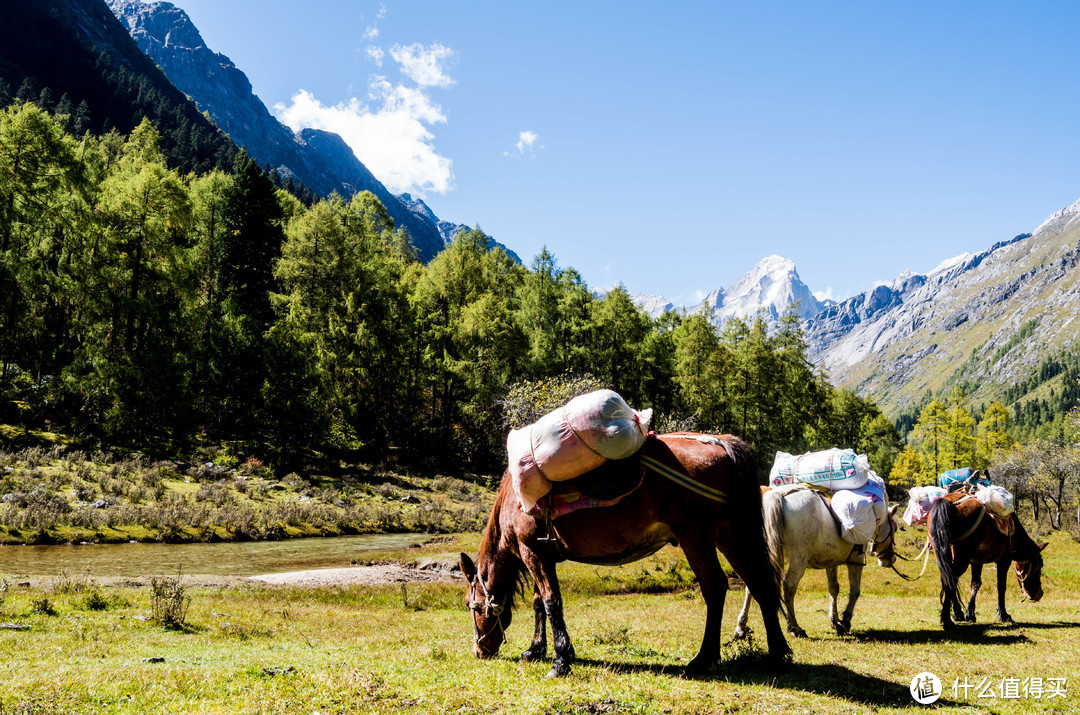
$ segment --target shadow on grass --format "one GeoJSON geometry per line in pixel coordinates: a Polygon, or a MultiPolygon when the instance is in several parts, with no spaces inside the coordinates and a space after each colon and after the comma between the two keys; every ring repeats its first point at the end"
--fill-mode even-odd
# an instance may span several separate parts
{"type": "MultiPolygon", "coordinates": [[[[773,665],[764,653],[755,652],[727,659],[714,666],[703,679],[746,685],[759,685],[821,695],[863,705],[878,707],[892,707],[913,705],[909,689],[909,682],[899,683],[859,673],[839,664],[804,664],[793,662],[778,666],[773,665]]],[[[576,665],[607,668],[616,672],[649,673],[673,677],[682,677],[685,667],[681,665],[638,662],[623,662],[611,659],[597,660],[584,658],[576,660],[576,665]]],[[[961,705],[943,698],[936,701],[938,706],[961,705]]]]}
{"type": "Polygon", "coordinates": [[[1030,642],[1030,638],[1021,631],[1026,630],[1068,628],[1080,628],[1080,623],[1072,621],[1055,621],[1043,623],[958,623],[953,631],[947,633],[939,627],[925,630],[907,630],[871,629],[855,633],[854,638],[859,641],[870,641],[886,643],[929,644],[952,642],[986,645],[1007,645],[1030,642]]]}

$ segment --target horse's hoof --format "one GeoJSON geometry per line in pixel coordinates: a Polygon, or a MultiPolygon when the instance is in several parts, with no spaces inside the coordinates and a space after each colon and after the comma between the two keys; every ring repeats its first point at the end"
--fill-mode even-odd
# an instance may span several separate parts
{"type": "Polygon", "coordinates": [[[520,657],[520,662],[525,663],[536,662],[542,660],[546,654],[544,650],[535,650],[530,649],[522,653],[520,657]]]}
{"type": "Polygon", "coordinates": [[[748,626],[737,626],[733,633],[733,639],[738,640],[745,639],[748,635],[752,633],[752,629],[748,626]]]}
{"type": "Polygon", "coordinates": [[[837,623],[833,625],[838,636],[845,636],[850,635],[850,626],[843,623],[837,623]]]}
{"type": "Polygon", "coordinates": [[[545,677],[548,679],[553,679],[568,676],[571,671],[570,664],[556,660],[551,668],[545,677]]]}
{"type": "Polygon", "coordinates": [[[999,620],[1003,623],[1014,623],[1013,617],[1007,613],[1003,612],[999,614],[999,620]]]}
{"type": "Polygon", "coordinates": [[[712,664],[711,662],[696,656],[687,666],[684,672],[684,677],[693,679],[703,677],[707,675],[712,664]]]}
{"type": "Polygon", "coordinates": [[[945,632],[951,632],[956,630],[955,624],[951,621],[942,621],[942,627],[945,632]]]}
{"type": "Polygon", "coordinates": [[[807,634],[805,630],[799,627],[789,629],[789,633],[794,637],[799,638],[807,638],[807,634]]]}
{"type": "Polygon", "coordinates": [[[766,667],[773,672],[778,672],[786,670],[792,663],[793,659],[793,653],[788,649],[781,653],[774,654],[770,652],[766,658],[766,667]]]}

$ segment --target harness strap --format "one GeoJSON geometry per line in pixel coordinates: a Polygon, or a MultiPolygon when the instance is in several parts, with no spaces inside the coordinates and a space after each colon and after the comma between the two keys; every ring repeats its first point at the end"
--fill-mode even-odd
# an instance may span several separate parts
{"type": "Polygon", "coordinates": [[[700,495],[721,503],[727,503],[726,495],[721,491],[700,483],[687,475],[666,465],[652,457],[642,454],[640,460],[643,465],[670,480],[700,495]]]}
{"type": "Polygon", "coordinates": [[[971,527],[955,540],[957,541],[961,541],[971,536],[982,522],[982,519],[985,513],[985,506],[980,502],[978,514],[971,527]]]}

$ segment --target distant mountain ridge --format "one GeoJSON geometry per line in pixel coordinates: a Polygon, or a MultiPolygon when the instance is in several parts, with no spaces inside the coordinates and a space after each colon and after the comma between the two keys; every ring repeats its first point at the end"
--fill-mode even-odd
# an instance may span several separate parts
{"type": "Polygon", "coordinates": [[[255,95],[245,74],[226,56],[208,48],[186,12],[168,2],[142,2],[138,0],[107,0],[109,7],[126,27],[141,50],[162,68],[172,83],[192,98],[219,126],[260,163],[267,163],[285,176],[292,176],[319,194],[327,195],[335,191],[346,197],[365,189],[378,196],[397,226],[406,229],[423,262],[429,261],[446,245],[436,221],[424,220],[388,190],[361,162],[340,136],[326,131],[307,128],[295,134],[270,114],[264,103],[255,95]]]}
{"type": "Polygon", "coordinates": [[[926,275],[903,273],[893,283],[847,299],[807,321],[806,334],[811,359],[825,368],[833,383],[855,390],[893,414],[915,407],[926,391],[939,392],[949,385],[966,386],[971,398],[985,401],[999,398],[1007,388],[1027,379],[1046,359],[1065,350],[1077,350],[1080,322],[1080,200],[1050,216],[1030,234],[1021,234],[974,255],[969,253],[947,261],[926,275]]]}
{"type": "MultiPolygon", "coordinates": [[[[873,400],[894,417],[917,408],[928,392],[940,394],[953,386],[961,387],[975,404],[1001,398],[1029,381],[1047,361],[1080,347],[1080,201],[1051,214],[1036,230],[1002,241],[979,253],[966,253],[944,261],[926,275],[905,271],[893,281],[839,302],[817,300],[800,279],[790,260],[770,255],[726,289],[718,288],[694,308],[677,307],[661,296],[634,295],[634,301],[654,318],[667,310],[685,315],[704,309],[719,327],[735,316],[751,319],[759,315],[771,322],[797,299],[810,360],[824,370],[831,382],[873,400]]],[[[1016,400],[1015,405],[1037,396],[1023,395],[1016,400]]]]}

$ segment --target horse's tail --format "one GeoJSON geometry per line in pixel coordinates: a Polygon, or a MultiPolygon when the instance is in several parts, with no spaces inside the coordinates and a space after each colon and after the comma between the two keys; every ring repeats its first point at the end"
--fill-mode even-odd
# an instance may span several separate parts
{"type": "Polygon", "coordinates": [[[938,563],[942,586],[941,598],[944,599],[946,593],[958,594],[958,578],[953,569],[951,550],[952,535],[959,512],[955,505],[949,500],[943,498],[935,501],[932,506],[929,515],[929,536],[938,563]]]}
{"type": "Polygon", "coordinates": [[[779,581],[783,570],[785,559],[785,551],[783,538],[784,530],[784,508],[783,495],[775,490],[769,490],[764,493],[762,498],[763,516],[768,556],[779,581]]]}

